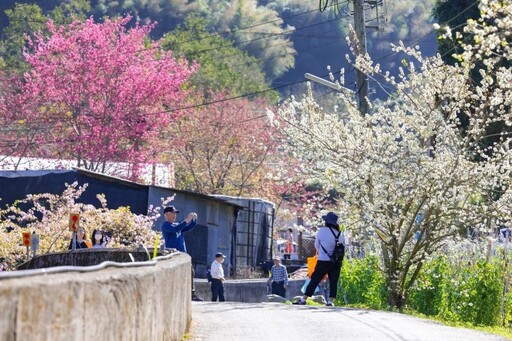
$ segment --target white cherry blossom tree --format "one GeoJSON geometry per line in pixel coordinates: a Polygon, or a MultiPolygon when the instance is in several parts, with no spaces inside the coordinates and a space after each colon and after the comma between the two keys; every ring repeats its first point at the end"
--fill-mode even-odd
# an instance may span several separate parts
{"type": "Polygon", "coordinates": [[[417,48],[410,48],[403,45],[394,46],[394,51],[405,54],[396,78],[385,72],[367,56],[356,56],[353,64],[373,78],[394,89],[386,101],[378,106],[370,104],[371,113],[362,117],[351,97],[340,94],[345,104],[343,111],[325,110],[316,104],[311,93],[299,100],[291,98],[275,113],[268,113],[271,118],[288,136],[287,146],[293,154],[305,161],[305,174],[321,179],[327,186],[336,189],[343,194],[343,204],[338,208],[348,224],[360,234],[377,238],[381,245],[382,268],[387,280],[389,305],[400,309],[405,304],[409,290],[421,271],[424,260],[431,254],[440,250],[448,239],[460,238],[468,227],[485,235],[496,225],[508,223],[512,206],[510,137],[506,128],[512,124],[512,68],[502,61],[512,57],[508,33],[512,30],[511,1],[481,1],[482,22],[469,22],[466,31],[476,37],[474,46],[465,46],[464,54],[458,56],[460,63],[454,66],[445,65],[439,56],[424,58],[417,48]],[[482,143],[495,125],[505,127],[494,137],[492,145],[482,143]],[[475,65],[480,65],[480,80],[471,79],[475,65]]]}

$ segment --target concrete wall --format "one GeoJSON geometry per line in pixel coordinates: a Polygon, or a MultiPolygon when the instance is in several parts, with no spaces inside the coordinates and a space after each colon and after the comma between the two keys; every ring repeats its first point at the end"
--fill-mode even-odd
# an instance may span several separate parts
{"type": "Polygon", "coordinates": [[[80,341],[105,340],[181,340],[191,321],[190,258],[187,254],[176,254],[170,259],[159,261],[153,266],[121,268],[112,267],[92,272],[69,272],[39,275],[17,278],[0,277],[0,340],[6,341],[25,340],[69,340],[80,341]]]}
{"type": "MultiPolygon", "coordinates": [[[[147,254],[145,250],[140,251],[133,249],[107,247],[105,248],[94,248],[71,250],[62,252],[50,253],[39,255],[32,258],[28,261],[18,266],[18,270],[35,269],[47,268],[61,266],[83,266],[81,267],[96,265],[106,261],[122,263],[128,263],[132,262],[132,256],[134,262],[143,262],[149,259],[148,253],[152,257],[154,249],[149,247],[147,254]]],[[[156,256],[160,256],[170,253],[166,251],[163,253],[159,251],[156,256]]]]}
{"type": "MultiPolygon", "coordinates": [[[[247,279],[245,280],[226,280],[224,284],[225,288],[225,295],[226,301],[247,302],[253,303],[266,302],[268,301],[267,294],[267,279],[247,279]]],[[[211,301],[211,283],[210,283],[203,279],[195,279],[195,286],[197,294],[206,301],[211,301]]],[[[286,292],[286,298],[289,299],[303,294],[300,290],[306,280],[300,279],[302,280],[290,280],[286,292]]]]}

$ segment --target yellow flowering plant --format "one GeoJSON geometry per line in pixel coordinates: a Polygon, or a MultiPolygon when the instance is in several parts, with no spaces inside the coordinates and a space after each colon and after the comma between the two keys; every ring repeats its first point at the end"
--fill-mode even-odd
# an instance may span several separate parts
{"type": "Polygon", "coordinates": [[[35,232],[39,237],[39,245],[38,254],[63,251],[68,249],[71,235],[69,231],[69,214],[73,212],[80,215],[79,225],[91,233],[95,228],[110,232],[112,237],[107,246],[112,247],[122,247],[131,248],[143,245],[152,247],[155,237],[155,232],[152,228],[155,221],[159,216],[159,208],[149,207],[147,215],[138,215],[131,212],[129,207],[107,208],[107,200],[103,194],[96,195],[99,202],[98,206],[76,202],[87,188],[87,184],[80,186],[76,182],[72,184],[66,184],[66,188],[62,194],[52,194],[48,193],[28,195],[25,199],[18,201],[4,209],[0,210],[0,263],[0,270],[14,270],[18,265],[26,260],[26,249],[21,244],[23,231],[35,232]]]}

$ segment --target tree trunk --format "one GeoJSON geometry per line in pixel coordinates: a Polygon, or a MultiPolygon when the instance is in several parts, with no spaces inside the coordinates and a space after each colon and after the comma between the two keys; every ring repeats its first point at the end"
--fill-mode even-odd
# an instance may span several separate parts
{"type": "Polygon", "coordinates": [[[389,285],[388,296],[388,303],[390,307],[395,308],[401,311],[405,302],[405,297],[402,292],[402,288],[398,285],[398,281],[394,281],[394,284],[389,285]]]}
{"type": "Polygon", "coordinates": [[[405,301],[405,298],[399,275],[403,271],[399,270],[398,265],[395,260],[391,260],[390,265],[387,270],[388,297],[388,303],[390,307],[395,308],[401,310],[405,301]]]}

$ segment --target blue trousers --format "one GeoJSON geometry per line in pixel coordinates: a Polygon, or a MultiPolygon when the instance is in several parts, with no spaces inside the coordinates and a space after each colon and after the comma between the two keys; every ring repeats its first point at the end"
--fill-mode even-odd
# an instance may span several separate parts
{"type": "Polygon", "coordinates": [[[212,301],[212,302],[216,302],[218,298],[219,302],[225,302],[224,290],[224,286],[223,282],[219,279],[213,278],[211,283],[212,301]]]}

